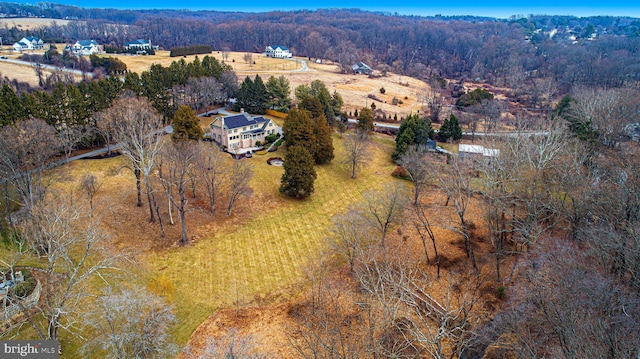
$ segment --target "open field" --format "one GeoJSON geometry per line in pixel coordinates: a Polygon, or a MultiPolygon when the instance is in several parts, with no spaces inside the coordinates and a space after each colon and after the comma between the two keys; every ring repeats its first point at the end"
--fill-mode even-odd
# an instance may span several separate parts
{"type": "MultiPolygon", "coordinates": [[[[319,64],[309,61],[305,58],[295,58],[299,61],[306,61],[308,70],[301,72],[301,64],[297,61],[271,58],[255,53],[251,54],[255,64],[248,64],[243,60],[245,53],[239,52],[231,52],[226,63],[231,65],[236,72],[240,81],[248,75],[252,78],[256,75],[260,75],[265,83],[269,76],[284,76],[290,81],[292,90],[299,85],[308,84],[315,80],[320,80],[325,83],[330,92],[336,91],[341,94],[345,102],[344,110],[348,113],[369,105],[374,101],[366,96],[372,94],[386,102],[375,101],[376,108],[383,110],[392,117],[395,113],[399,117],[404,117],[421,109],[423,96],[431,90],[428,84],[420,80],[390,73],[386,77],[372,78],[363,75],[339,74],[337,64],[319,64]],[[396,106],[391,104],[394,96],[404,103],[396,106]],[[384,95],[378,92],[383,86],[386,91],[384,95]]],[[[182,59],[178,57],[171,58],[168,51],[158,51],[154,56],[116,55],[131,70],[139,73],[147,69],[154,63],[168,66],[174,61],[182,59]]],[[[214,51],[210,55],[222,61],[222,52],[214,51]]],[[[193,61],[195,55],[184,58],[188,62],[193,61]]]]}
{"type": "Polygon", "coordinates": [[[0,27],[6,28],[10,28],[15,27],[21,30],[33,30],[38,29],[45,26],[49,26],[55,23],[62,26],[68,24],[72,20],[67,20],[47,18],[0,18],[0,27]]]}
{"type": "MultiPolygon", "coordinates": [[[[392,117],[397,114],[398,118],[404,117],[421,109],[423,95],[430,90],[429,85],[422,81],[404,76],[389,74],[385,77],[371,78],[363,75],[341,74],[337,71],[337,65],[319,64],[307,62],[308,71],[301,71],[302,67],[300,61],[306,61],[303,57],[298,61],[269,58],[261,54],[251,54],[255,64],[245,63],[243,59],[245,53],[231,52],[226,63],[231,64],[241,82],[247,75],[252,78],[256,75],[260,75],[265,82],[271,76],[284,76],[290,81],[292,90],[299,85],[308,84],[315,80],[320,80],[325,83],[330,92],[337,91],[344,99],[344,110],[348,113],[354,113],[356,109],[371,105],[374,100],[368,98],[369,93],[386,102],[375,101],[376,107],[383,110],[388,116],[392,117]],[[394,96],[404,103],[395,106],[391,104],[394,96]],[[386,91],[384,95],[378,92],[383,86],[386,91]]],[[[153,64],[168,66],[174,61],[179,61],[182,57],[169,57],[169,51],[158,51],[156,55],[138,56],[121,54],[117,55],[109,54],[102,55],[116,57],[126,64],[129,70],[140,73],[146,70],[153,64]]],[[[35,86],[38,82],[35,72],[27,66],[16,65],[0,62],[0,72],[3,76],[25,82],[35,86]]],[[[221,61],[223,55],[219,52],[215,51],[209,55],[221,61]]],[[[8,53],[6,46],[4,53],[11,58],[17,58],[20,54],[8,53]]],[[[194,61],[195,55],[184,58],[188,62],[194,61]]]]}
{"type": "MultiPolygon", "coordinates": [[[[175,303],[179,320],[176,338],[180,344],[184,344],[197,326],[218,309],[231,307],[236,303],[256,302],[260,303],[287,300],[298,293],[304,285],[303,267],[312,258],[316,257],[323,246],[323,239],[327,236],[331,216],[344,211],[350,205],[360,201],[362,192],[374,188],[379,188],[393,179],[390,174],[394,167],[389,159],[390,147],[378,145],[372,153],[371,165],[358,179],[352,180],[344,169],[338,165],[342,151],[337,150],[337,157],[330,165],[316,166],[318,177],[314,194],[308,199],[302,201],[286,198],[278,193],[279,183],[283,168],[266,165],[267,157],[284,155],[281,151],[263,156],[255,156],[250,160],[254,165],[255,175],[251,183],[254,193],[250,208],[239,211],[233,216],[242,216],[241,223],[229,226],[222,226],[214,222],[205,224],[195,231],[200,238],[197,243],[186,247],[151,252],[146,256],[151,272],[157,275],[163,274],[176,284],[175,303]]],[[[341,140],[337,136],[334,140],[337,148],[341,146],[341,140]]]]}

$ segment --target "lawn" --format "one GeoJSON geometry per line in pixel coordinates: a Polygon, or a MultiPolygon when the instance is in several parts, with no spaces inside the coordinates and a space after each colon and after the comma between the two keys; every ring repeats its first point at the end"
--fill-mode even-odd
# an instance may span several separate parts
{"type": "MultiPolygon", "coordinates": [[[[360,201],[362,192],[374,188],[379,188],[385,183],[394,179],[389,175],[395,167],[389,158],[392,147],[378,144],[372,147],[372,158],[370,164],[358,179],[353,180],[338,163],[342,155],[341,140],[336,136],[334,140],[337,155],[331,164],[316,167],[318,175],[315,185],[315,192],[308,200],[295,200],[282,197],[278,192],[279,181],[283,168],[266,165],[267,156],[255,156],[249,160],[254,164],[255,175],[252,181],[254,196],[263,201],[263,205],[253,205],[251,218],[239,225],[219,228],[212,222],[210,234],[192,245],[149,253],[146,257],[152,275],[164,275],[175,283],[174,301],[179,322],[175,332],[175,338],[182,346],[198,326],[218,309],[231,307],[236,303],[276,301],[280,298],[285,300],[297,294],[305,285],[303,268],[308,260],[316,256],[323,245],[323,239],[327,236],[331,217],[342,212],[350,205],[360,201]]],[[[274,156],[284,157],[279,150],[274,156]]]]}

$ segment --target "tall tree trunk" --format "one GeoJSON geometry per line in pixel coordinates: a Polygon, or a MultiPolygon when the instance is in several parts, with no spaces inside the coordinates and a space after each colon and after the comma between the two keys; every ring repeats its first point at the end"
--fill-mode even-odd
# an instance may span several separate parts
{"type": "Polygon", "coordinates": [[[148,176],[145,176],[146,195],[147,195],[148,202],[150,214],[150,222],[153,223],[155,222],[154,209],[154,200],[152,197],[152,190],[150,180],[148,176]]]}
{"type": "Polygon", "coordinates": [[[188,243],[187,233],[186,218],[186,213],[185,215],[186,209],[186,201],[184,192],[183,190],[180,194],[180,206],[179,210],[181,219],[182,233],[182,235],[181,244],[184,245],[188,243]]]}
{"type": "Polygon", "coordinates": [[[141,172],[139,169],[135,169],[134,172],[134,174],[136,178],[137,201],[137,205],[138,207],[142,206],[141,184],[141,172]]]}

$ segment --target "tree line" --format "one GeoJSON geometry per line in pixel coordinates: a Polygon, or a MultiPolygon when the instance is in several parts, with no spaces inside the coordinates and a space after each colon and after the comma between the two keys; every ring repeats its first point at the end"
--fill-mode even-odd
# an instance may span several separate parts
{"type": "MultiPolygon", "coordinates": [[[[153,39],[154,43],[168,49],[184,45],[182,36],[179,40],[174,33],[184,34],[190,45],[205,44],[219,51],[224,50],[262,52],[267,44],[284,43],[297,55],[330,60],[347,69],[354,63],[361,60],[381,71],[391,71],[427,80],[439,76],[456,79],[477,79],[500,86],[531,88],[543,79],[554,79],[561,94],[568,93],[575,85],[618,87],[635,84],[638,80],[636,68],[638,52],[637,20],[629,18],[600,18],[534,17],[504,21],[467,21],[457,18],[426,18],[373,13],[353,10],[319,10],[315,11],[280,12],[254,14],[203,12],[187,12],[175,17],[175,12],[129,12],[132,19],[128,24],[114,23],[107,14],[82,15],[89,19],[83,23],[74,22],[64,26],[56,25],[39,30],[35,34],[43,38],[61,38],[65,39],[94,38],[106,45],[120,45],[134,37],[153,39]],[[598,36],[593,42],[579,35],[590,27],[598,36]],[[569,39],[574,34],[578,35],[575,45],[569,39]],[[556,31],[554,36],[549,35],[552,29],[556,31]]],[[[3,39],[21,35],[6,30],[0,30],[3,39]]]]}

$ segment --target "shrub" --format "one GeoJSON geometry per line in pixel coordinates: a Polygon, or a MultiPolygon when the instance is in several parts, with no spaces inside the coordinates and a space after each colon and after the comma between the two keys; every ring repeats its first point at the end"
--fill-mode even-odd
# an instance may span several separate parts
{"type": "Polygon", "coordinates": [[[381,94],[385,94],[386,91],[384,87],[381,87],[379,90],[381,94]]]}
{"type": "Polygon", "coordinates": [[[265,137],[265,144],[268,143],[272,143],[277,140],[278,136],[278,135],[274,133],[275,134],[270,134],[265,137]]]}
{"type": "Polygon", "coordinates": [[[410,179],[410,178],[409,174],[405,168],[399,165],[394,169],[394,170],[391,175],[394,177],[399,178],[406,179],[410,179]]]}
{"type": "Polygon", "coordinates": [[[392,105],[398,105],[399,101],[399,99],[398,98],[394,96],[392,100],[392,105]]]}
{"type": "Polygon", "coordinates": [[[504,300],[506,297],[505,287],[503,286],[498,286],[497,289],[497,296],[500,300],[504,300]]]}
{"type": "Polygon", "coordinates": [[[256,141],[255,145],[258,147],[260,147],[262,144],[262,142],[260,141],[256,141]]]}
{"type": "Polygon", "coordinates": [[[401,100],[398,100],[398,104],[403,104],[405,103],[401,100]]]}

